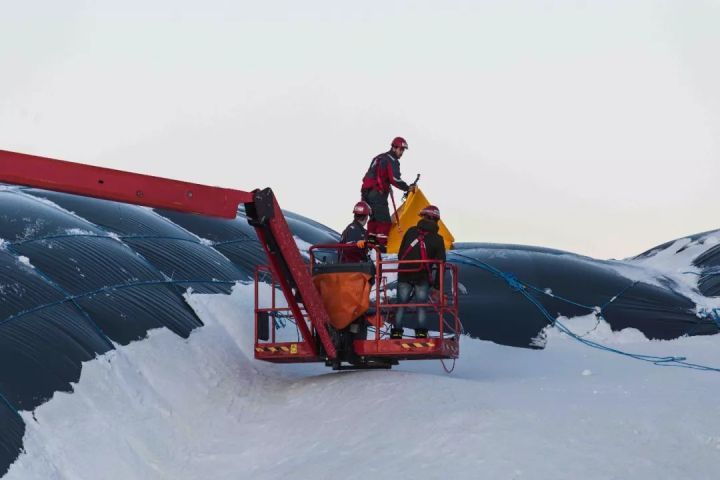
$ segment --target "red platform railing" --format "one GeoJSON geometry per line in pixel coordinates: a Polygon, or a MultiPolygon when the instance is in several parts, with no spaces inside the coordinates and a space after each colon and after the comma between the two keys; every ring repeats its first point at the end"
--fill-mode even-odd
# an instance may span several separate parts
{"type": "Polygon", "coordinates": [[[325,357],[319,357],[314,346],[309,343],[301,332],[302,328],[298,325],[302,322],[312,338],[316,338],[316,332],[304,307],[299,305],[300,319],[286,303],[285,298],[282,294],[279,280],[275,278],[269,266],[262,265],[256,267],[254,277],[254,300],[255,342],[254,347],[256,359],[279,363],[293,363],[321,361],[325,357]],[[288,339],[278,340],[276,323],[279,319],[295,324],[297,328],[297,337],[295,341],[288,339]],[[261,299],[261,285],[266,285],[269,290],[269,304],[261,299]],[[263,333],[267,333],[267,338],[263,338],[263,333]]]}
{"type": "MultiPolygon", "coordinates": [[[[372,357],[394,357],[399,359],[422,358],[457,358],[459,354],[459,339],[462,328],[458,312],[458,270],[456,265],[437,260],[411,260],[383,259],[378,248],[372,245],[370,258],[374,257],[375,273],[375,280],[371,294],[371,311],[366,317],[370,325],[375,325],[373,339],[355,340],[354,345],[357,355],[372,357]],[[424,271],[436,267],[439,277],[438,297],[423,303],[417,302],[397,303],[389,293],[388,284],[392,277],[403,271],[408,273],[424,271]],[[397,309],[426,308],[426,315],[431,316],[436,315],[438,320],[437,328],[431,328],[427,339],[390,339],[387,330],[392,326],[397,309]],[[448,272],[450,277],[449,285],[447,280],[448,272]],[[412,264],[414,268],[407,269],[412,264]]],[[[315,262],[315,251],[322,250],[357,248],[354,244],[321,244],[312,246],[309,250],[311,269],[315,262]]]]}
{"type": "MultiPolygon", "coordinates": [[[[377,359],[389,361],[412,359],[451,359],[459,357],[459,338],[462,329],[458,313],[458,271],[455,265],[437,260],[402,260],[383,258],[377,248],[371,247],[371,256],[375,271],[370,301],[370,308],[365,317],[373,334],[367,338],[353,340],[354,353],[363,361],[377,359]],[[396,296],[391,294],[395,278],[401,272],[425,272],[427,268],[436,268],[439,276],[438,295],[425,302],[398,303],[396,296]],[[428,318],[437,317],[437,323],[428,322],[430,332],[427,338],[418,339],[412,338],[391,339],[388,335],[398,308],[402,307],[408,309],[425,308],[428,318]]],[[[301,332],[305,329],[310,330],[310,339],[316,339],[317,332],[303,307],[300,303],[299,315],[284,304],[285,297],[276,295],[279,291],[279,279],[274,278],[269,267],[261,266],[255,270],[255,357],[261,360],[282,363],[327,361],[327,357],[317,350],[301,332]],[[297,340],[278,338],[276,325],[278,321],[293,323],[297,328],[297,340]],[[269,297],[261,298],[261,284],[269,285],[269,297]]],[[[358,248],[351,244],[317,244],[309,248],[310,271],[318,264],[319,252],[338,252],[346,248],[358,248]]]]}

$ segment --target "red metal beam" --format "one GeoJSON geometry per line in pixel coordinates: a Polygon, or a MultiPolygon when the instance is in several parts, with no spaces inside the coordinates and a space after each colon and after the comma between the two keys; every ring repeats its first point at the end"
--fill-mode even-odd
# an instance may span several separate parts
{"type": "MultiPolygon", "coordinates": [[[[329,358],[334,359],[337,354],[327,329],[327,325],[330,325],[329,316],[325,308],[320,295],[314,285],[308,266],[303,260],[284,216],[276,200],[273,198],[274,216],[269,222],[269,226],[280,250],[289,271],[295,281],[309,318],[315,328],[329,358]]],[[[256,227],[257,234],[266,251],[272,272],[279,283],[290,308],[297,321],[297,325],[304,339],[314,352],[313,337],[305,323],[295,295],[278,262],[279,260],[268,248],[268,243],[262,229],[256,227]]]]}
{"type": "Polygon", "coordinates": [[[1,150],[0,151],[0,182],[15,184],[128,203],[189,213],[235,219],[239,203],[252,202],[252,193],[236,190],[210,186],[100,167],[1,150]]]}

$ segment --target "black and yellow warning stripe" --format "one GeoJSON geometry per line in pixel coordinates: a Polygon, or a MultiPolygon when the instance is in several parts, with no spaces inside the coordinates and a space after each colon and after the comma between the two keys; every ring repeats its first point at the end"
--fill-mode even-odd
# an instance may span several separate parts
{"type": "Polygon", "coordinates": [[[431,341],[425,341],[423,342],[405,342],[401,343],[401,346],[406,349],[414,349],[427,348],[431,348],[435,346],[435,343],[431,341]]]}
{"type": "Polygon", "coordinates": [[[297,344],[292,344],[289,346],[256,346],[255,348],[256,352],[284,353],[294,354],[298,354],[298,349],[297,344]]]}

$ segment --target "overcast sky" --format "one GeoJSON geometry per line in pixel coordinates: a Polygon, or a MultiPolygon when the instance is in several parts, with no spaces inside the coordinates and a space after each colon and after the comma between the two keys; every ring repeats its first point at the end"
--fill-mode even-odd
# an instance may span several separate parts
{"type": "Polygon", "coordinates": [[[420,172],[423,191],[439,208],[458,241],[488,241],[548,246],[601,258],[625,258],[667,240],[720,227],[716,195],[720,168],[720,2],[714,1],[374,1],[106,1],[52,1],[0,0],[0,148],[246,190],[271,185],[283,206],[340,230],[349,222],[363,175],[372,157],[386,150],[393,136],[403,135],[411,147],[402,160],[402,173],[410,182],[420,172]]]}

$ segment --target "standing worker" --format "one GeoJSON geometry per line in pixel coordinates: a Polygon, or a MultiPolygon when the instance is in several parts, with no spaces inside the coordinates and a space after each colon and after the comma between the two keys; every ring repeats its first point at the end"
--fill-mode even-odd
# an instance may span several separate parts
{"type": "Polygon", "coordinates": [[[369,260],[365,244],[367,237],[367,233],[364,227],[367,223],[372,211],[371,207],[364,201],[360,201],[353,208],[354,219],[345,229],[342,233],[339,243],[346,244],[355,245],[355,247],[340,248],[338,254],[339,258],[338,263],[351,263],[366,262],[369,260]]]}
{"type": "Polygon", "coordinates": [[[408,146],[404,138],[396,137],[392,141],[390,150],[376,156],[372,161],[368,170],[363,179],[361,190],[361,198],[371,206],[372,212],[367,226],[368,236],[368,242],[376,244],[382,252],[386,252],[388,236],[392,225],[392,221],[388,203],[388,195],[392,195],[392,185],[403,191],[413,191],[415,186],[409,186],[401,177],[399,160],[408,146]]]}
{"type": "MultiPolygon", "coordinates": [[[[446,258],[444,239],[439,233],[440,211],[435,205],[429,205],[419,212],[421,217],[416,226],[409,228],[403,238],[397,258],[402,261],[419,260],[438,260],[444,262],[446,258]]],[[[397,288],[398,303],[406,305],[414,291],[414,303],[421,304],[428,302],[428,298],[432,297],[430,289],[438,290],[440,286],[440,268],[438,264],[404,263],[399,265],[398,281],[397,288]]],[[[418,313],[418,323],[415,332],[416,338],[427,338],[428,332],[426,320],[426,307],[417,307],[418,313]]],[[[405,307],[398,307],[395,320],[395,326],[391,331],[391,338],[396,339],[403,337],[403,319],[405,312],[405,307]]]]}

